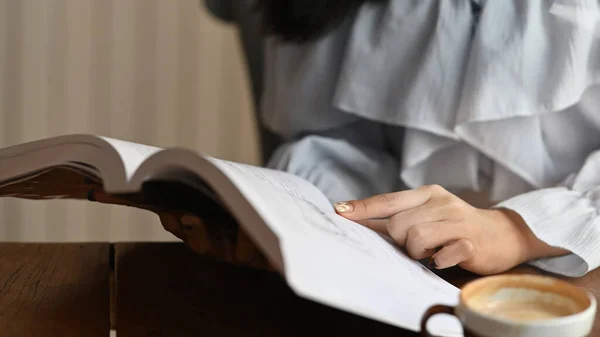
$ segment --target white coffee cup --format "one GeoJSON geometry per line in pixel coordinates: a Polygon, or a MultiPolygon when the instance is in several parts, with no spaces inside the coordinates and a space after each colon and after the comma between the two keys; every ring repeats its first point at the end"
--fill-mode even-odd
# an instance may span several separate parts
{"type": "Polygon", "coordinates": [[[439,313],[455,315],[462,324],[465,336],[484,337],[549,337],[553,336],[568,337],[581,337],[589,335],[593,326],[597,306],[595,298],[587,291],[567,282],[548,277],[533,275],[500,275],[481,278],[469,283],[462,288],[459,304],[455,307],[440,305],[430,308],[423,317],[421,325],[422,336],[430,336],[426,328],[428,319],[439,313]]]}

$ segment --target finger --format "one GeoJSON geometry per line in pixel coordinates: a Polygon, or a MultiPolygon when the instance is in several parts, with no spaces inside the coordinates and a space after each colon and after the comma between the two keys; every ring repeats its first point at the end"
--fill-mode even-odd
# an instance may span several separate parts
{"type": "Polygon", "coordinates": [[[416,224],[437,222],[439,221],[450,220],[451,218],[449,213],[442,203],[430,202],[425,204],[393,215],[390,219],[393,223],[401,224],[403,223],[416,225],[416,224]]]}
{"type": "Polygon", "coordinates": [[[162,226],[166,230],[175,236],[185,242],[185,235],[183,231],[183,227],[175,215],[168,213],[159,213],[159,218],[162,226]]]}
{"type": "Polygon", "coordinates": [[[238,260],[245,263],[249,263],[254,261],[260,254],[254,243],[248,235],[243,230],[239,229],[237,234],[236,251],[236,256],[238,260]]]}
{"type": "Polygon", "coordinates": [[[448,268],[469,260],[474,256],[475,252],[474,245],[470,240],[466,239],[460,239],[444,247],[432,256],[432,262],[433,266],[437,269],[443,269],[448,268]]]}
{"type": "Polygon", "coordinates": [[[388,235],[387,224],[389,220],[387,219],[365,219],[363,220],[357,220],[356,222],[370,229],[380,233],[388,235]]]}
{"type": "Polygon", "coordinates": [[[185,215],[181,217],[181,222],[184,234],[185,234],[185,241],[188,246],[194,251],[201,254],[209,251],[211,247],[210,243],[210,239],[206,228],[204,223],[197,217],[193,215],[185,215]]]}
{"type": "Polygon", "coordinates": [[[438,221],[440,222],[425,223],[412,226],[406,233],[406,242],[405,246],[407,251],[410,256],[416,259],[421,259],[433,255],[435,248],[446,245],[450,242],[457,241],[464,238],[467,234],[462,222],[438,221]]]}
{"type": "Polygon", "coordinates": [[[448,193],[444,189],[436,185],[426,186],[416,189],[391,193],[378,195],[364,199],[339,202],[334,205],[337,213],[347,218],[354,220],[359,220],[373,218],[386,218],[396,214],[422,205],[429,201],[432,197],[444,193],[448,193]]]}
{"type": "Polygon", "coordinates": [[[391,217],[389,221],[386,225],[386,229],[389,235],[400,245],[404,246],[406,243],[408,232],[413,226],[427,223],[431,224],[446,221],[448,218],[446,213],[443,208],[440,208],[433,204],[427,202],[427,204],[399,213],[391,217]]]}
{"type": "Polygon", "coordinates": [[[102,188],[97,188],[88,191],[87,195],[87,199],[91,201],[96,201],[96,202],[113,204],[126,205],[131,204],[127,200],[120,198],[114,196],[106,193],[102,188]]]}

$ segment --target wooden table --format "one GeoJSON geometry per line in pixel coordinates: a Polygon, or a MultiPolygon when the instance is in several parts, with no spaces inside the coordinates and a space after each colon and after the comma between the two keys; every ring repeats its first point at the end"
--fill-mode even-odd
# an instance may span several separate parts
{"type": "MultiPolygon", "coordinates": [[[[0,247],[0,334],[7,337],[52,336],[108,336],[111,323],[115,328],[119,337],[170,336],[342,336],[353,335],[380,336],[416,336],[416,334],[317,304],[296,297],[277,274],[228,264],[192,253],[181,243],[88,244],[28,244],[2,243],[0,247]]],[[[596,271],[572,282],[590,289],[598,298],[600,293],[600,273],[596,271]]],[[[472,279],[473,275],[455,269],[443,272],[443,276],[459,286],[472,279]]],[[[514,271],[524,273],[540,273],[533,268],[521,268],[514,271]]],[[[600,334],[600,325],[596,324],[594,335],[600,334]]]]}

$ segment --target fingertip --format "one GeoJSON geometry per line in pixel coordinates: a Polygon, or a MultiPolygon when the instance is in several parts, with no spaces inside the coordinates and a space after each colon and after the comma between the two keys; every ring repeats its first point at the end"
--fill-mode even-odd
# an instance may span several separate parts
{"type": "Polygon", "coordinates": [[[352,212],[354,209],[354,207],[350,201],[342,201],[334,203],[334,207],[337,213],[343,214],[347,214],[352,212]]]}
{"type": "Polygon", "coordinates": [[[361,220],[369,218],[368,213],[363,200],[348,200],[350,201],[345,201],[335,202],[334,206],[336,213],[346,218],[354,221],[361,220]]]}

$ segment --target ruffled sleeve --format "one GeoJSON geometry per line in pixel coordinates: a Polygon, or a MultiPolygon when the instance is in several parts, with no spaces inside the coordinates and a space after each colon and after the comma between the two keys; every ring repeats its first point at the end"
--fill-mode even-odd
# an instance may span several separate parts
{"type": "MultiPolygon", "coordinates": [[[[497,58],[492,62],[486,61],[475,71],[479,74],[484,70],[512,70],[519,81],[506,81],[504,87],[518,90],[504,90],[496,106],[503,107],[508,118],[503,131],[501,123],[466,123],[459,129],[474,146],[493,154],[501,153],[493,158],[526,179],[533,187],[532,191],[511,197],[495,206],[513,210],[521,215],[536,236],[547,244],[571,251],[567,256],[544,258],[530,263],[551,272],[568,276],[580,276],[600,266],[600,152],[599,148],[600,120],[598,110],[600,106],[600,65],[598,56],[600,52],[598,36],[593,33],[597,30],[600,13],[597,0],[571,1],[559,0],[553,2],[548,11],[551,15],[540,21],[548,25],[535,24],[534,17],[529,16],[527,22],[541,29],[532,39],[523,38],[523,48],[535,48],[519,52],[523,55],[540,55],[540,59],[551,60],[538,70],[517,72],[506,59],[497,58]],[[510,143],[510,137],[517,137],[522,147],[512,147],[512,154],[494,150],[503,149],[500,145],[510,143]],[[544,80],[538,85],[525,85],[528,79],[544,80]],[[537,163],[543,163],[541,167],[529,166],[537,163]],[[528,104],[516,107],[514,102],[528,104]],[[516,127],[530,125],[524,129],[516,127]],[[515,93],[513,98],[507,93],[515,93]],[[539,41],[546,41],[536,46],[539,41]],[[568,177],[557,185],[564,177],[568,177]]],[[[482,102],[495,96],[484,93],[501,82],[498,76],[472,76],[468,79],[495,81],[487,83],[473,81],[467,90],[471,95],[467,102],[478,106],[463,107],[463,111],[483,111],[485,106],[482,102]]],[[[486,119],[470,117],[471,121],[486,119]]],[[[534,8],[536,2],[526,2],[534,8]]]]}
{"type": "Polygon", "coordinates": [[[536,236],[541,240],[552,246],[563,248],[572,253],[565,256],[546,258],[531,262],[535,266],[551,272],[573,277],[581,276],[588,272],[600,266],[600,150],[594,152],[588,157],[580,171],[570,176],[559,187],[540,189],[514,197],[500,203],[495,206],[513,210],[520,214],[536,236]]]}
{"type": "Polygon", "coordinates": [[[550,7],[549,13],[561,19],[565,20],[582,29],[592,31],[598,34],[598,28],[596,24],[600,16],[600,7],[597,0],[581,0],[577,1],[569,0],[555,0],[550,7]]]}

